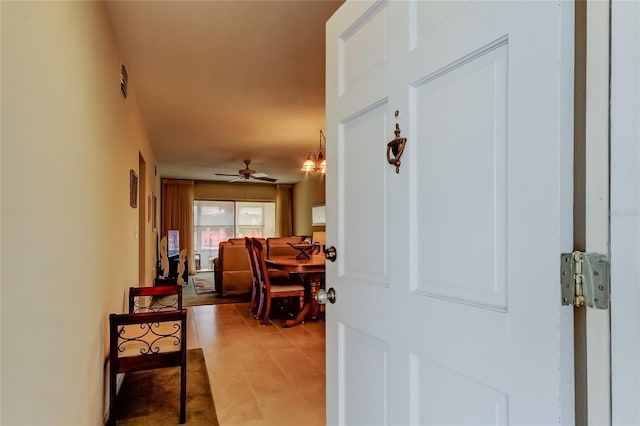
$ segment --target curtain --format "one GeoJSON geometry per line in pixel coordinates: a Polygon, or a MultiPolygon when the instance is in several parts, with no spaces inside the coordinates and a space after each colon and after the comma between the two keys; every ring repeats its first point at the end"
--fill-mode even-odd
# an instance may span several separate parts
{"type": "Polygon", "coordinates": [[[284,237],[293,235],[293,226],[292,197],[293,185],[276,185],[276,226],[275,230],[276,236],[284,237]]]}
{"type": "Polygon", "coordinates": [[[169,229],[179,229],[180,249],[187,249],[188,269],[188,274],[195,275],[195,265],[193,253],[194,242],[193,241],[193,211],[194,189],[194,181],[180,180],[162,179],[161,212],[161,228],[162,232],[160,238],[166,236],[169,229]]]}

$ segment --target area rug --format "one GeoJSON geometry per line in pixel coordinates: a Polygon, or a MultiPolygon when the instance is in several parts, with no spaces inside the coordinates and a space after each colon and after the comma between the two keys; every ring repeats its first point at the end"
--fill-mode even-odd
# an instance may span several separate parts
{"type": "MultiPolygon", "coordinates": [[[[179,425],[179,391],[180,367],[170,367],[126,374],[118,397],[119,411],[117,425],[128,426],[156,426],[179,425]]],[[[187,388],[186,425],[197,426],[214,426],[219,425],[202,348],[187,350],[187,388]]]]}
{"type": "Polygon", "coordinates": [[[235,303],[241,303],[250,301],[250,294],[236,295],[230,295],[220,296],[214,292],[214,276],[212,272],[207,273],[199,273],[194,276],[190,276],[188,284],[183,287],[183,306],[188,307],[188,306],[211,305],[235,303]]]}
{"type": "Polygon", "coordinates": [[[198,275],[191,278],[196,294],[201,295],[215,294],[214,281],[212,275],[211,277],[199,276],[198,275]]]}

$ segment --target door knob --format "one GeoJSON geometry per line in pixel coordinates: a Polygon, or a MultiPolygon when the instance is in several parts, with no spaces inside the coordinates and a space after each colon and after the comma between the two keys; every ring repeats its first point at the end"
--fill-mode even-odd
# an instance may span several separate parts
{"type": "Polygon", "coordinates": [[[316,302],[323,305],[328,301],[332,304],[336,302],[336,294],[335,289],[331,287],[328,290],[320,289],[317,290],[314,297],[316,302]]]}
{"type": "Polygon", "coordinates": [[[335,247],[333,246],[332,246],[325,249],[324,254],[326,259],[334,263],[337,257],[337,252],[335,247]]]}

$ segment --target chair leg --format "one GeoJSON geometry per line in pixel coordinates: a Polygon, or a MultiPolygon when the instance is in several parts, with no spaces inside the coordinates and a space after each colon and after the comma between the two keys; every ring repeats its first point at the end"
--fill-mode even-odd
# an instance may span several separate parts
{"type": "Polygon", "coordinates": [[[266,303],[266,305],[263,320],[262,324],[265,325],[267,325],[269,321],[269,317],[271,304],[271,298],[265,295],[266,303]]]}
{"type": "Polygon", "coordinates": [[[252,293],[250,305],[250,312],[254,314],[254,316],[256,315],[257,303],[257,297],[258,293],[257,289],[255,285],[253,285],[252,288],[252,293]]]}
{"type": "MultiPolygon", "coordinates": [[[[110,426],[115,426],[116,422],[117,415],[116,398],[116,379],[117,375],[110,370],[109,377],[109,415],[107,425],[110,426]]],[[[111,364],[110,369],[113,369],[113,366],[111,364]]]]}
{"type": "Polygon", "coordinates": [[[263,314],[264,305],[265,297],[266,297],[263,291],[260,291],[259,296],[260,294],[260,299],[258,308],[254,316],[256,319],[260,319],[262,314],[263,314]]]}
{"type": "Polygon", "coordinates": [[[180,418],[179,423],[183,425],[186,421],[186,363],[183,362],[181,366],[180,381],[181,379],[180,388],[180,418]]]}

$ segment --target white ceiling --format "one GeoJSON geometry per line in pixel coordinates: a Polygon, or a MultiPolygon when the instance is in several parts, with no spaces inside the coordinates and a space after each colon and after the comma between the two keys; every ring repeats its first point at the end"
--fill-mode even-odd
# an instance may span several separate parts
{"type": "Polygon", "coordinates": [[[133,91],[136,95],[161,176],[205,180],[230,180],[234,178],[214,176],[214,172],[235,173],[244,168],[243,159],[252,159],[251,168],[278,179],[278,184],[302,181],[301,164],[309,152],[318,150],[320,128],[325,129],[324,94],[325,60],[325,23],[343,1],[254,1],[232,0],[228,1],[108,1],[107,6],[133,91]]]}

